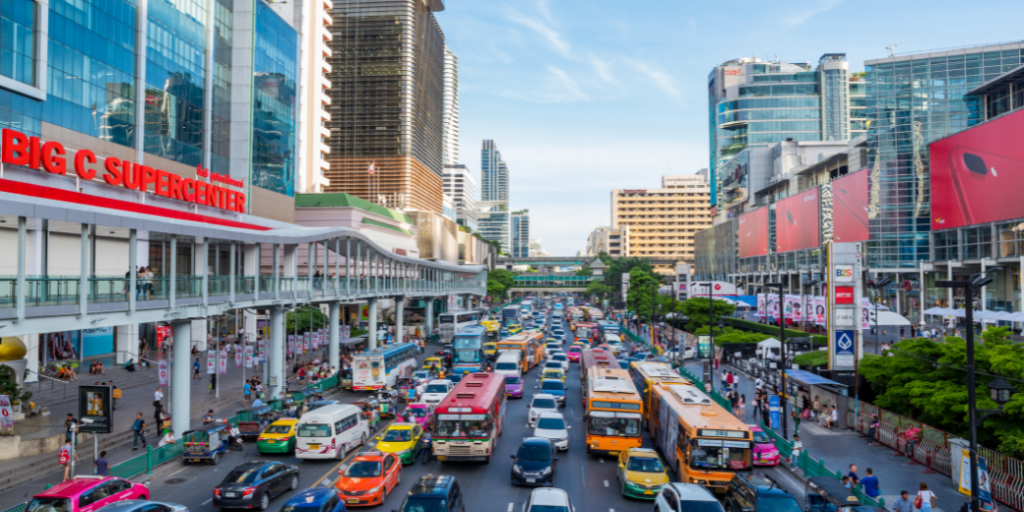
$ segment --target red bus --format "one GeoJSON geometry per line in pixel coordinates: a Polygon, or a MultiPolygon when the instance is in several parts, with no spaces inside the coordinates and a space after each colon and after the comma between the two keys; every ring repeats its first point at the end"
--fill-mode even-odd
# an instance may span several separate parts
{"type": "Polygon", "coordinates": [[[440,461],[479,461],[490,462],[501,430],[506,410],[506,395],[503,375],[489,372],[468,373],[435,409],[434,416],[432,452],[440,461]]]}

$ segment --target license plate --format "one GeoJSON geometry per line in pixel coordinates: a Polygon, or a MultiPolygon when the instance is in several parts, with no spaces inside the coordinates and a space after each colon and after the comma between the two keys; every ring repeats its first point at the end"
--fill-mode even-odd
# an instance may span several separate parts
{"type": "Polygon", "coordinates": [[[448,460],[447,456],[437,456],[437,459],[440,461],[444,461],[448,460]]]}
{"type": "Polygon", "coordinates": [[[358,503],[359,501],[359,499],[355,498],[350,498],[346,501],[349,503],[358,503]]]}
{"type": "Polygon", "coordinates": [[[237,497],[237,493],[230,492],[226,492],[225,495],[226,498],[235,498],[237,497]]]}
{"type": "Polygon", "coordinates": [[[536,478],[527,478],[526,481],[528,483],[536,483],[536,478]]]}
{"type": "Polygon", "coordinates": [[[644,492],[645,495],[652,495],[653,493],[654,492],[649,490],[644,492]]]}
{"type": "Polygon", "coordinates": [[[315,450],[320,448],[320,445],[318,444],[313,444],[309,445],[309,447],[310,450],[315,450]]]}
{"type": "Polygon", "coordinates": [[[277,442],[273,440],[268,440],[267,443],[270,444],[274,444],[277,442]]]}

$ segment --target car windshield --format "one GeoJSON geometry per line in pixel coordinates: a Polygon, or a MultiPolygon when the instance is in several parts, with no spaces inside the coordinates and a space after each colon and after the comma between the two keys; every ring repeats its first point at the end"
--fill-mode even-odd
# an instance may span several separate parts
{"type": "Polygon", "coordinates": [[[434,384],[426,386],[425,391],[427,393],[447,393],[448,389],[447,385],[441,384],[434,384]]]}
{"type": "Polygon", "coordinates": [[[297,433],[298,437],[331,437],[331,429],[329,425],[319,424],[301,424],[298,426],[297,433]]]}
{"type": "Polygon", "coordinates": [[[291,425],[269,425],[265,431],[265,433],[276,434],[286,434],[290,432],[291,425]]]}
{"type": "Polygon", "coordinates": [[[65,498],[34,498],[29,504],[25,512],[68,512],[68,500],[65,498]]]}
{"type": "Polygon", "coordinates": [[[496,370],[515,370],[518,368],[518,364],[513,362],[500,362],[496,364],[496,370]]]}
{"type": "Polygon", "coordinates": [[[537,428],[541,429],[556,430],[565,430],[565,425],[563,419],[559,418],[545,418],[541,417],[538,422],[537,428]]]}
{"type": "Polygon", "coordinates": [[[561,362],[567,361],[567,356],[563,354],[556,354],[551,356],[553,360],[561,362]]]}
{"type": "Polygon", "coordinates": [[[385,432],[382,441],[387,442],[408,442],[412,440],[412,430],[406,429],[392,429],[385,432]]]}
{"type": "Polygon", "coordinates": [[[545,462],[551,460],[551,450],[548,446],[533,444],[526,445],[521,445],[516,456],[517,460],[529,462],[545,462]]]}
{"type": "Polygon", "coordinates": [[[766,443],[771,444],[773,442],[769,436],[765,432],[761,431],[753,431],[753,439],[755,443],[766,443]]]}
{"type": "Polygon", "coordinates": [[[680,509],[689,512],[724,512],[724,509],[718,501],[684,501],[680,503],[680,509]]]}
{"type": "Polygon", "coordinates": [[[512,376],[507,376],[505,379],[505,384],[508,385],[520,385],[522,384],[522,380],[518,377],[512,376]]]}
{"type": "Polygon", "coordinates": [[[588,432],[590,435],[603,436],[628,437],[640,437],[640,418],[602,417],[591,417],[588,423],[588,432]]]}
{"type": "Polygon", "coordinates": [[[569,508],[565,506],[541,505],[534,505],[530,507],[529,512],[569,512],[569,508]]]}
{"type": "Polygon", "coordinates": [[[414,372],[413,377],[419,379],[428,379],[432,376],[429,372],[423,371],[416,371],[418,372],[414,372]]]}
{"type": "Polygon", "coordinates": [[[546,380],[542,382],[541,391],[564,391],[564,386],[562,382],[555,380],[546,380]]]}
{"type": "Polygon", "coordinates": [[[628,462],[627,469],[628,471],[649,472],[662,472],[664,469],[659,459],[652,457],[630,457],[628,462]]]}
{"type": "Polygon", "coordinates": [[[401,512],[448,512],[447,504],[445,499],[430,498],[415,496],[411,496],[406,498],[399,510],[401,512]]]}
{"type": "Polygon", "coordinates": [[[222,483],[225,484],[245,484],[252,483],[255,479],[262,467],[262,466],[251,465],[249,466],[242,466],[236,468],[229,473],[222,483]]]}
{"type": "Polygon", "coordinates": [[[713,445],[722,443],[721,441],[697,439],[691,442],[690,466],[699,469],[746,469],[750,467],[751,450],[747,448],[733,448],[713,445]]]}
{"type": "Polygon", "coordinates": [[[556,409],[556,404],[554,399],[544,398],[536,398],[532,403],[531,407],[541,409],[556,409]]]}
{"type": "Polygon", "coordinates": [[[552,368],[560,370],[562,368],[562,364],[558,361],[552,361],[545,363],[545,368],[552,368]]]}
{"type": "Polygon", "coordinates": [[[573,353],[577,353],[581,352],[582,349],[581,348],[577,346],[574,346],[569,349],[569,352],[573,353]]]}
{"type": "Polygon", "coordinates": [[[800,512],[800,508],[799,505],[795,499],[791,497],[785,497],[769,498],[768,497],[758,499],[757,510],[760,512],[800,512]]]}
{"type": "Polygon", "coordinates": [[[355,461],[345,471],[344,475],[348,477],[375,477],[381,475],[381,466],[380,462],[374,461],[355,461]]]}

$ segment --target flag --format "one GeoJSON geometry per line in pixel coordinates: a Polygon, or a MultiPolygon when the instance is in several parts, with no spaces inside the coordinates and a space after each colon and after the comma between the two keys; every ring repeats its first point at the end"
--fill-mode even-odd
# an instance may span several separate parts
{"type": "Polygon", "coordinates": [[[375,171],[375,162],[371,162],[370,166],[368,168],[368,173],[369,175],[373,175],[375,171]]]}

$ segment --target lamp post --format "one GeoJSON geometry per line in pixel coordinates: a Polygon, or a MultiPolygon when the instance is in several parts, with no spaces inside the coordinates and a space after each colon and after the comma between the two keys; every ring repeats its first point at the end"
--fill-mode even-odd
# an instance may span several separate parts
{"type": "Polygon", "coordinates": [[[781,313],[780,317],[780,335],[781,357],[781,382],[780,391],[782,434],[783,439],[788,439],[787,431],[788,427],[787,415],[786,382],[786,356],[785,325],[785,313],[783,305],[784,291],[784,283],[780,282],[776,283],[767,283],[763,286],[767,288],[777,288],[781,313]]]}
{"type": "Polygon", "coordinates": [[[875,335],[876,355],[880,355],[880,332],[878,324],[878,307],[881,291],[892,282],[890,278],[896,275],[894,274],[869,282],[869,286],[876,290],[875,305],[875,335]]]}
{"type": "MultiPolygon", "coordinates": [[[[977,440],[977,427],[979,423],[976,396],[974,340],[973,319],[973,300],[975,291],[994,281],[985,273],[1001,269],[1001,267],[994,267],[973,275],[968,280],[960,281],[937,281],[936,286],[946,288],[963,288],[965,292],[965,320],[967,324],[966,337],[966,365],[967,373],[969,424],[969,454],[971,485],[970,494],[971,510],[980,511],[978,479],[977,440]]],[[[993,396],[1001,398],[1005,396],[1008,400],[1010,391],[1005,388],[993,388],[993,396]]],[[[981,421],[993,414],[1001,412],[1001,407],[998,412],[988,411],[981,421]]]]}

